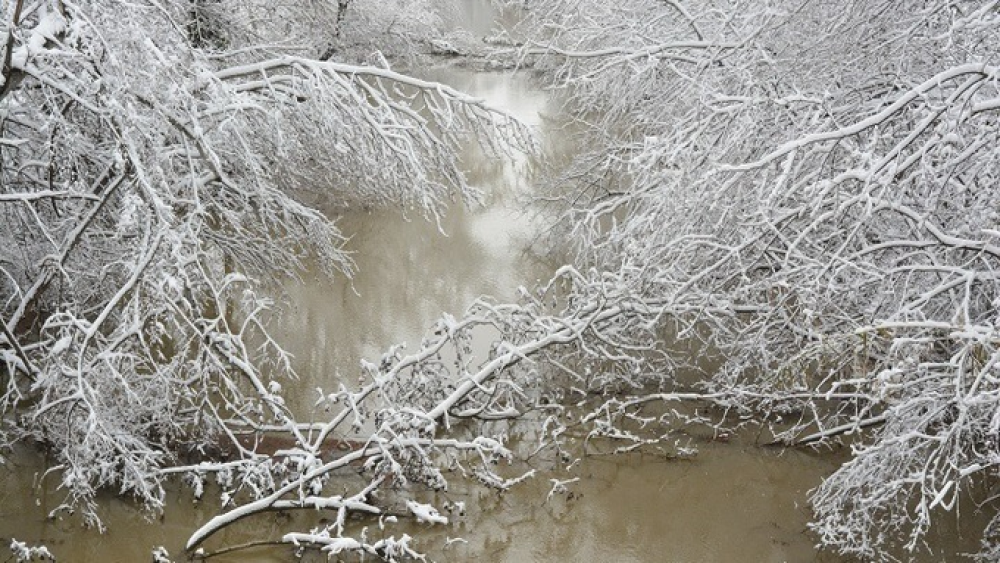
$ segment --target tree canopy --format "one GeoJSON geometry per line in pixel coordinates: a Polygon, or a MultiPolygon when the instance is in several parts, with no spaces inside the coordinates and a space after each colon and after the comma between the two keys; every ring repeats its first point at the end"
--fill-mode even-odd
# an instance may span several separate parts
{"type": "MultiPolygon", "coordinates": [[[[160,511],[165,478],[181,474],[199,490],[212,475],[235,500],[190,537],[189,551],[237,520],[272,510],[323,509],[337,515],[307,531],[289,531],[281,541],[395,559],[419,555],[406,535],[372,539],[347,527],[348,514],[381,519],[390,514],[385,489],[417,520],[432,523],[446,519],[423,495],[459,478],[503,491],[534,474],[518,460],[518,436],[555,461],[579,456],[568,437],[612,441],[620,452],[669,441],[684,425],[739,426],[752,420],[771,431],[768,441],[789,446],[847,443],[853,457],[812,493],[813,529],[824,546],[876,560],[919,548],[937,517],[970,502],[974,485],[994,483],[1000,456],[1000,237],[996,183],[1000,173],[1000,72],[996,61],[1000,15],[997,1],[920,1],[512,0],[502,3],[522,14],[516,55],[558,89],[584,147],[551,177],[549,198],[563,201],[556,231],[569,257],[551,280],[524,291],[519,303],[474,302],[463,317],[443,316],[413,352],[396,346],[361,367],[361,387],[324,390],[325,420],[302,422],[284,405],[279,378],[292,372],[286,355],[267,333],[268,283],[314,262],[331,275],[351,275],[336,225],[312,204],[336,208],[394,205],[435,218],[451,200],[476,200],[455,155],[469,137],[496,152],[532,145],[527,131],[510,117],[459,91],[392,70],[389,60],[433,39],[442,14],[429,2],[338,1],[279,5],[251,0],[63,1],[7,2],[0,147],[0,363],[4,442],[35,439],[53,450],[68,497],[64,508],[82,508],[96,521],[95,490],[111,486],[160,511]],[[284,432],[294,446],[277,452],[257,451],[243,436],[284,432]],[[223,442],[234,456],[188,464],[181,452],[207,450],[223,442]],[[364,477],[333,491],[330,485],[352,466],[364,477]],[[349,435],[362,437],[334,456],[326,444],[349,435]],[[495,334],[488,352],[473,349],[474,334],[495,334]]],[[[984,533],[982,558],[1000,555],[999,518],[984,533]]]]}
{"type": "MultiPolygon", "coordinates": [[[[708,396],[724,396],[728,406],[785,416],[786,424],[772,424],[777,442],[810,445],[849,435],[854,457],[812,494],[815,530],[825,545],[864,557],[883,558],[895,545],[917,550],[936,515],[958,510],[975,483],[993,482],[997,465],[1000,302],[998,208],[1000,96],[996,45],[1000,20],[996,2],[685,2],[640,0],[618,3],[546,1],[523,3],[529,16],[525,57],[540,57],[555,86],[563,88],[591,147],[556,179],[573,203],[561,230],[573,233],[576,267],[588,273],[587,291],[625,292],[718,351],[724,364],[698,384],[708,396]]],[[[995,538],[986,538],[985,553],[996,555],[995,538]]]]}
{"type": "Polygon", "coordinates": [[[214,468],[218,471],[246,470],[246,481],[274,479],[269,456],[242,445],[237,434],[272,425],[308,443],[280,395],[278,381],[292,370],[285,354],[270,337],[262,317],[272,305],[266,289],[283,276],[296,276],[308,261],[331,275],[351,275],[352,264],[334,221],[311,204],[318,201],[327,209],[388,205],[433,218],[451,201],[473,201],[480,195],[466,183],[457,163],[458,146],[472,136],[489,149],[505,151],[527,136],[513,119],[454,89],[393,71],[386,58],[434,37],[439,15],[420,2],[394,13],[381,2],[302,3],[288,6],[255,1],[27,2],[6,2],[0,157],[0,371],[2,378],[3,443],[33,439],[52,450],[68,497],[62,509],[83,509],[93,523],[100,523],[93,498],[99,487],[112,487],[160,511],[164,479],[178,472],[185,452],[234,447],[237,460],[214,468]],[[367,51],[375,41],[384,51],[367,51]]]}

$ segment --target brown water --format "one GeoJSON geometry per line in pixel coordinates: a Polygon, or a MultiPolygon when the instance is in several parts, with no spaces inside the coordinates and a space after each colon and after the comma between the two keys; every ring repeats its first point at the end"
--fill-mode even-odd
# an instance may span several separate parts
{"type": "MultiPolygon", "coordinates": [[[[454,205],[436,226],[419,215],[406,217],[394,209],[354,213],[338,220],[338,225],[350,239],[347,246],[357,265],[354,280],[317,278],[285,286],[290,301],[285,314],[272,324],[277,337],[296,358],[295,366],[304,378],[297,405],[311,405],[317,397],[314,387],[321,386],[331,390],[339,382],[356,381],[360,359],[378,358],[392,344],[403,343],[417,346],[428,327],[444,313],[459,316],[478,297],[488,295],[500,300],[513,299],[519,285],[530,285],[549,274],[549,270],[526,250],[538,219],[526,203],[532,189],[527,180],[529,164],[527,155],[516,154],[509,160],[486,158],[477,148],[470,148],[464,156],[468,182],[484,192],[484,202],[470,207],[454,205]]],[[[490,104],[507,110],[537,129],[541,124],[538,112],[545,107],[546,95],[528,86],[525,79],[497,73],[478,73],[446,68],[424,73],[429,78],[445,82],[486,99],[490,104]]]]}
{"type": "MultiPolygon", "coordinates": [[[[503,495],[480,489],[452,491],[429,501],[465,501],[466,513],[444,526],[407,525],[406,529],[434,559],[500,561],[772,562],[841,561],[813,549],[814,539],[807,531],[806,492],[836,467],[837,455],[758,448],[739,439],[727,444],[708,442],[698,444],[699,454],[691,460],[668,460],[647,455],[586,459],[571,473],[542,474],[503,495]],[[568,493],[547,499],[551,478],[575,479],[568,493]],[[446,546],[448,539],[464,539],[446,546]]],[[[511,299],[518,285],[532,283],[547,270],[523,250],[536,226],[521,199],[530,193],[525,159],[503,165],[469,153],[470,182],[489,191],[485,208],[451,210],[441,224],[445,237],[434,224],[389,210],[345,216],[339,223],[347,235],[359,270],[353,282],[315,278],[286,286],[289,300],[285,313],[275,324],[276,334],[294,355],[302,380],[295,385],[293,405],[305,412],[315,397],[313,389],[356,381],[359,359],[377,357],[393,342],[417,342],[426,327],[444,311],[457,316],[479,294],[511,299]]],[[[8,458],[0,492],[0,538],[47,544],[62,562],[149,561],[152,547],[163,544],[177,557],[191,532],[214,514],[215,502],[198,505],[182,487],[170,494],[170,508],[162,519],[147,522],[139,508],[110,494],[99,500],[107,534],[84,528],[73,518],[49,522],[44,516],[63,498],[51,477],[36,486],[45,461],[29,451],[8,458]]],[[[543,128],[539,113],[546,110],[546,96],[519,76],[442,69],[431,76],[481,96],[538,127],[544,143],[562,142],[543,128]]],[[[290,522],[266,515],[220,535],[224,541],[239,542],[280,537],[290,522]]],[[[288,547],[249,550],[216,559],[220,561],[291,561],[288,547]]],[[[968,541],[954,550],[975,550],[974,542],[968,541]]],[[[368,523],[375,538],[377,524],[368,523]]]]}
{"type": "Polygon", "coordinates": [[[834,557],[821,558],[804,526],[809,514],[804,506],[805,492],[817,484],[820,475],[834,468],[830,461],[801,452],[788,452],[783,455],[733,444],[703,446],[699,457],[680,461],[648,456],[589,458],[571,473],[539,476],[512,494],[503,495],[477,493],[472,506],[477,511],[438,535],[462,536],[470,541],[441,551],[443,556],[460,560],[525,561],[724,562],[838,561],[834,557]],[[548,498],[552,477],[563,479],[579,477],[581,481],[568,485],[569,493],[548,498]]]}

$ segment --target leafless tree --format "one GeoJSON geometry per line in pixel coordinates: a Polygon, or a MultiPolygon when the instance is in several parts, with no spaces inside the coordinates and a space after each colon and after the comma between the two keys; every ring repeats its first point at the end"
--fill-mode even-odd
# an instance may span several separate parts
{"type": "MultiPolygon", "coordinates": [[[[473,198],[454,161],[460,135],[470,133],[495,151],[526,141],[518,124],[457,91],[391,71],[382,55],[357,59],[350,36],[385,27],[374,4],[359,1],[283,14],[287,29],[262,26],[256,2],[195,3],[206,14],[193,28],[191,3],[60,2],[10,5],[3,95],[2,288],[5,438],[36,437],[56,450],[71,506],[88,504],[99,486],[114,485],[160,509],[162,479],[182,473],[198,489],[212,476],[224,489],[225,508],[189,539],[189,550],[240,519],[274,510],[323,509],[337,516],[312,530],[288,532],[281,541],[395,559],[419,555],[408,536],[387,531],[377,540],[347,522],[352,512],[382,523],[399,512],[434,524],[445,520],[437,494],[458,478],[505,490],[533,473],[516,461],[523,451],[572,458],[568,438],[615,442],[614,452],[670,441],[680,424],[731,425],[726,413],[756,414],[779,443],[806,446],[849,438],[854,457],[813,493],[815,531],[826,546],[870,558],[886,558],[896,543],[917,550],[940,510],[957,510],[972,485],[994,477],[1000,428],[997,208],[998,140],[997,2],[790,2],[534,0],[523,3],[522,59],[550,75],[587,146],[556,178],[551,196],[563,199],[571,263],[513,305],[480,300],[461,318],[443,317],[414,351],[395,347],[362,368],[362,387],[322,390],[326,420],[299,421],[282,403],[279,376],[291,370],[262,320],[269,303],[260,290],[269,276],[295,274],[305,257],[317,257],[329,272],[350,272],[334,225],[302,201],[320,196],[343,206],[397,204],[434,216],[452,198],[473,198]],[[221,438],[235,457],[187,464],[176,457],[179,447],[216,445],[221,438]],[[269,432],[288,435],[288,447],[269,453],[246,441],[269,432]],[[719,367],[693,378],[697,355],[719,358],[719,367]],[[494,345],[477,351],[472,335],[486,333],[494,345]]],[[[987,532],[983,557],[1000,550],[987,532]]]]}
{"type": "Polygon", "coordinates": [[[997,194],[1000,97],[996,44],[1000,19],[996,2],[685,2],[638,0],[619,3],[531,1],[524,60],[535,60],[564,91],[592,150],[577,157],[558,180],[569,209],[561,232],[572,232],[577,268],[603,272],[585,285],[634,294],[638,301],[663,309],[663,320],[701,338],[726,361],[702,381],[703,394],[728,396],[733,406],[784,416],[786,424],[773,426],[776,441],[809,445],[852,434],[853,458],[814,492],[815,530],[825,545],[866,557],[884,557],[893,544],[916,550],[940,510],[955,511],[972,483],[989,483],[996,473],[998,429],[998,267],[997,194]]]}
{"type": "Polygon", "coordinates": [[[269,426],[286,433],[304,449],[313,444],[282,401],[280,380],[293,375],[287,356],[268,334],[264,318],[271,306],[267,288],[282,277],[298,275],[307,261],[332,275],[350,275],[352,265],[333,220],[303,202],[320,199],[328,209],[387,204],[434,219],[452,201],[474,201],[479,194],[466,184],[457,163],[459,145],[471,139],[502,153],[531,142],[525,130],[511,118],[454,89],[393,71],[384,55],[368,50],[364,61],[347,52],[352,38],[413,32],[434,17],[414,4],[387,23],[378,2],[341,2],[338,10],[312,2],[274,7],[269,2],[101,1],[6,2],[0,155],[0,366],[4,444],[32,439],[51,449],[67,499],[59,509],[82,509],[91,523],[100,524],[94,494],[110,486],[156,510],[163,510],[163,480],[181,471],[185,452],[232,450],[232,460],[191,474],[226,473],[239,490],[271,490],[293,463],[256,450],[242,435],[269,426]],[[336,34],[344,57],[320,56],[331,38],[319,31],[336,34]]]}

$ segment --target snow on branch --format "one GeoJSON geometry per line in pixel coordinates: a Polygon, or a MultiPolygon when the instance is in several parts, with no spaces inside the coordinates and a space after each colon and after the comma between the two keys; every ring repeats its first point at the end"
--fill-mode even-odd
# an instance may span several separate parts
{"type": "MultiPolygon", "coordinates": [[[[202,491],[210,474],[227,484],[225,495],[265,497],[286,482],[324,465],[323,439],[313,442],[312,426],[297,419],[282,397],[281,378],[295,377],[287,354],[268,333],[275,286],[315,265],[327,275],[350,276],[354,267],[333,217],[345,209],[384,205],[437,218],[451,202],[475,202],[480,194],[466,182],[457,159],[460,147],[476,141],[500,156],[535,148],[532,133],[512,117],[454,89],[390,70],[386,58],[333,60],[338,48],[322,58],[317,45],[256,26],[261,4],[236,0],[192,8],[190,1],[5,3],[5,21],[11,22],[2,94],[4,120],[0,128],[0,370],[7,376],[2,392],[3,444],[31,439],[51,448],[67,499],[57,510],[80,511],[88,523],[101,525],[93,498],[101,488],[115,488],[154,511],[164,509],[164,480],[181,472],[202,491]],[[277,453],[263,451],[253,436],[270,431],[286,434],[291,442],[277,453]]],[[[301,40],[329,19],[326,8],[276,9],[301,40]]],[[[337,13],[336,24],[364,27],[369,22],[337,13]]],[[[400,448],[414,450],[447,446],[404,441],[400,448]]],[[[424,23],[434,20],[411,3],[409,15],[424,23]]],[[[485,457],[500,455],[492,446],[470,442],[485,457]]],[[[385,438],[372,445],[381,453],[394,451],[385,438]]],[[[344,27],[341,41],[365,30],[344,27]]],[[[302,487],[322,487],[324,481],[307,479],[302,487]]]]}
{"type": "MultiPolygon", "coordinates": [[[[718,367],[697,381],[698,392],[720,399],[719,407],[764,417],[776,443],[811,445],[850,441],[855,455],[813,493],[814,529],[824,545],[867,559],[887,558],[894,544],[916,551],[943,510],[963,514],[959,504],[995,469],[997,375],[998,277],[996,180],[1000,175],[996,53],[995,1],[974,2],[959,9],[947,2],[841,3],[835,6],[778,2],[718,11],[707,2],[683,2],[687,14],[673,25],[662,25],[679,14],[674,3],[634,0],[614,10],[600,2],[535,2],[525,27],[551,55],[541,66],[566,93],[570,106],[585,115],[586,147],[551,182],[565,204],[559,237],[569,242],[578,269],[590,272],[594,292],[632,291],[637,302],[661,304],[660,331],[647,344],[669,348],[669,337],[693,338],[718,355],[718,367]],[[628,60],[626,56],[657,45],[688,41],[734,45],[712,58],[710,48],[697,66],[655,56],[628,60]]],[[[633,428],[605,427],[601,433],[640,441],[655,417],[636,416],[633,428]]],[[[984,553],[996,553],[995,529],[984,545],[984,553]]],[[[603,414],[620,413],[621,401],[609,401],[603,414]]],[[[647,389],[650,399],[677,390],[647,389]]]]}

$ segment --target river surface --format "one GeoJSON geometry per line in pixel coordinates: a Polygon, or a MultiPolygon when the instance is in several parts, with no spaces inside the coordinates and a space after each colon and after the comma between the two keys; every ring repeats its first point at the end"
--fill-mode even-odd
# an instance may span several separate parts
{"type": "MultiPolygon", "coordinates": [[[[408,531],[435,560],[528,561],[745,562],[843,561],[814,549],[815,537],[808,532],[806,493],[843,460],[837,453],[764,449],[738,436],[728,443],[704,441],[692,459],[673,460],[647,455],[586,458],[572,473],[542,474],[503,495],[480,489],[450,491],[449,499],[466,502],[466,514],[454,516],[447,526],[410,525],[408,531]],[[549,478],[576,479],[567,493],[548,498],[549,478]]],[[[513,299],[516,288],[544,277],[550,270],[526,250],[538,221],[524,201],[532,191],[527,157],[501,164],[471,150],[465,159],[470,181],[487,193],[483,207],[451,209],[440,225],[394,211],[359,212],[339,219],[359,270],[353,280],[314,278],[288,284],[284,313],[274,324],[275,333],[293,355],[300,377],[291,400],[298,410],[307,410],[315,398],[313,389],[356,381],[359,359],[378,357],[390,345],[401,342],[417,343],[426,328],[444,312],[457,316],[479,295],[513,299]]],[[[182,486],[171,492],[165,517],[148,521],[138,507],[109,493],[99,500],[107,532],[82,528],[74,518],[52,521],[44,517],[63,497],[51,488],[56,478],[41,479],[45,461],[37,454],[22,452],[7,459],[0,491],[0,538],[46,544],[62,562],[149,562],[151,549],[161,544],[177,557],[191,532],[216,513],[217,502],[196,503],[182,486]]],[[[520,75],[441,69],[427,75],[484,98],[537,128],[543,144],[565,143],[540,117],[549,110],[546,95],[520,75]]],[[[226,531],[225,540],[240,541],[280,537],[290,522],[268,517],[240,530],[226,531]]],[[[221,561],[287,561],[294,558],[291,549],[271,547],[213,559],[221,561]]],[[[975,542],[959,539],[944,526],[952,552],[975,551],[975,542]]],[[[472,2],[467,17],[481,31],[486,10],[472,2]]]]}

